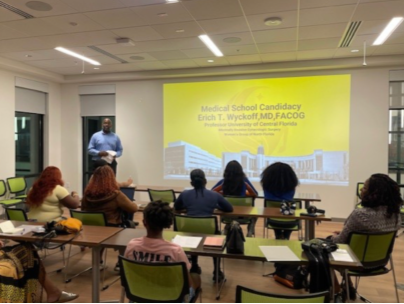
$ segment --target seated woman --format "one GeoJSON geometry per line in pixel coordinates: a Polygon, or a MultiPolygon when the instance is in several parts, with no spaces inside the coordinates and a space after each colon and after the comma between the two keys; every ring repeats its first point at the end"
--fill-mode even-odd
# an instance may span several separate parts
{"type": "MultiPolygon", "coordinates": [[[[295,189],[298,185],[299,181],[295,173],[291,167],[287,164],[279,162],[276,162],[267,167],[261,174],[261,184],[264,191],[264,198],[267,199],[277,201],[292,201],[295,193],[295,189]]],[[[289,239],[292,232],[292,230],[282,229],[274,229],[276,239],[289,239]]],[[[282,222],[276,225],[281,226],[282,222]]],[[[290,223],[286,224],[290,226],[290,223]]]]}
{"type": "MultiPolygon", "coordinates": [[[[95,170],[99,167],[105,166],[109,166],[108,165],[107,161],[103,160],[104,159],[101,159],[93,161],[93,169],[95,170]]],[[[119,182],[117,181],[119,187],[129,187],[133,184],[133,180],[130,176],[130,178],[128,178],[126,182],[119,182]]]]}
{"type": "MultiPolygon", "coordinates": [[[[211,216],[216,208],[225,212],[233,212],[233,206],[220,195],[213,191],[205,189],[207,181],[205,177],[205,173],[201,169],[196,169],[190,172],[191,184],[195,189],[183,191],[175,202],[174,206],[175,210],[182,210],[186,209],[187,215],[196,217],[211,216]]],[[[213,277],[213,281],[217,281],[221,282],[224,278],[224,274],[219,269],[219,278],[216,278],[216,266],[221,264],[213,257],[214,266],[213,277]]],[[[198,256],[191,256],[192,266],[191,271],[199,274],[201,273],[201,269],[198,264],[198,256]]]]}
{"type": "MultiPolygon", "coordinates": [[[[353,232],[361,232],[365,233],[378,232],[390,232],[397,231],[401,226],[400,209],[403,202],[398,184],[385,174],[373,174],[365,183],[361,191],[361,204],[363,208],[354,209],[347,219],[341,232],[334,232],[332,239],[334,242],[343,244],[348,242],[349,235],[353,232]]],[[[353,301],[356,297],[356,291],[353,287],[352,282],[349,282],[350,288],[350,296],[353,301]]],[[[345,283],[341,286],[345,289],[345,283]]]]}
{"type": "MultiPolygon", "coordinates": [[[[188,270],[190,270],[191,266],[187,257],[182,248],[179,245],[163,240],[163,228],[170,228],[173,222],[173,213],[168,203],[164,203],[159,201],[149,203],[143,212],[143,223],[147,231],[147,235],[144,237],[132,239],[128,244],[124,255],[126,258],[144,262],[184,262],[187,266],[188,270]]],[[[200,275],[194,273],[189,274],[190,292],[190,299],[194,296],[196,290],[200,288],[201,282],[200,275]]]]}
{"type": "Polygon", "coordinates": [[[58,221],[62,219],[63,207],[71,209],[76,209],[80,203],[77,193],[73,192],[73,196],[71,196],[66,188],[64,188],[61,171],[57,167],[49,166],[43,171],[38,179],[34,183],[28,194],[26,202],[30,209],[28,216],[29,219],[34,219],[40,222],[58,221]]]}
{"type": "Polygon", "coordinates": [[[218,182],[215,186],[213,186],[212,190],[221,194],[225,196],[248,196],[257,197],[258,193],[257,191],[245,175],[242,167],[240,163],[234,160],[228,163],[226,167],[224,172],[223,179],[218,182]]]}
{"type": "Polygon", "coordinates": [[[95,170],[84,192],[82,200],[82,211],[99,212],[103,212],[105,215],[107,220],[107,224],[111,226],[118,226],[122,224],[122,219],[123,211],[134,214],[138,209],[137,205],[127,198],[120,190],[113,171],[109,166],[101,166],[95,170]]]}
{"type": "Polygon", "coordinates": [[[0,241],[0,303],[7,303],[13,302],[20,303],[25,303],[42,302],[42,291],[39,289],[40,285],[44,288],[47,294],[47,302],[52,303],[62,303],[71,301],[77,298],[78,294],[69,293],[59,290],[46,275],[45,270],[38,255],[33,246],[28,243],[7,247],[0,241]]]}

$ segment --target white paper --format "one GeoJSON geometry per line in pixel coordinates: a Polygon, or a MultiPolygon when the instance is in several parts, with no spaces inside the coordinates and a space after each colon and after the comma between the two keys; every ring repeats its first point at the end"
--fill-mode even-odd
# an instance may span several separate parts
{"type": "Polygon", "coordinates": [[[24,233],[22,234],[25,234],[29,232],[37,232],[38,227],[39,228],[43,228],[43,226],[41,225],[20,225],[22,226],[18,226],[24,229],[24,233]]]}
{"type": "Polygon", "coordinates": [[[173,239],[172,242],[182,247],[189,248],[197,248],[199,245],[202,239],[202,237],[192,237],[176,235],[173,239]]]}
{"type": "Polygon", "coordinates": [[[288,246],[259,246],[262,252],[268,261],[300,261],[300,260],[288,246]]]}
{"type": "Polygon", "coordinates": [[[355,262],[354,261],[350,255],[347,251],[347,250],[342,249],[338,249],[330,254],[332,255],[332,256],[335,261],[353,262],[355,262]]]}
{"type": "Polygon", "coordinates": [[[105,151],[109,154],[106,156],[101,157],[101,159],[105,160],[107,163],[111,164],[113,162],[114,158],[115,157],[117,153],[116,151],[108,150],[109,151],[105,151]]]}

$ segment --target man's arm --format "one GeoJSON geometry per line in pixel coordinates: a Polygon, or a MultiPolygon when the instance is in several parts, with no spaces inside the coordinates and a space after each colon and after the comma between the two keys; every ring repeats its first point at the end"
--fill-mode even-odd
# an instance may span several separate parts
{"type": "Polygon", "coordinates": [[[117,152],[116,157],[120,157],[122,155],[123,151],[123,146],[122,146],[120,138],[117,135],[117,139],[116,152],[117,152]]]}
{"type": "Polygon", "coordinates": [[[99,151],[95,148],[96,142],[95,136],[93,135],[90,140],[88,147],[88,154],[94,156],[98,156],[98,155],[100,151],[99,151]]]}
{"type": "Polygon", "coordinates": [[[231,212],[233,211],[233,207],[225,198],[220,195],[218,195],[218,204],[217,209],[218,209],[224,212],[231,212]]]}

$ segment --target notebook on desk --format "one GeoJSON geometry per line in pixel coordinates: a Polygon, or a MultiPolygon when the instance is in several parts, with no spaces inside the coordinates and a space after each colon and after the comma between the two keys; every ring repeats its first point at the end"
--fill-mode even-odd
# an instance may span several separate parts
{"type": "Polygon", "coordinates": [[[7,234],[16,234],[24,232],[24,228],[16,227],[14,227],[13,223],[10,221],[6,221],[1,223],[0,224],[0,233],[7,234]]]}
{"type": "Polygon", "coordinates": [[[222,237],[206,237],[204,242],[203,247],[204,249],[215,250],[223,250],[225,246],[225,243],[226,239],[222,237]]]}

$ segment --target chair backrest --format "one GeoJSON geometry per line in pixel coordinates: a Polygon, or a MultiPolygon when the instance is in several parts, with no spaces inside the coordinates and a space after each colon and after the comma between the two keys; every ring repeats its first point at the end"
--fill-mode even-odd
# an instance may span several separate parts
{"type": "Polygon", "coordinates": [[[5,196],[7,191],[6,185],[4,181],[5,180],[0,180],[0,197],[5,196]]]}
{"type": "Polygon", "coordinates": [[[365,268],[370,268],[375,267],[384,266],[388,263],[392,250],[393,250],[396,233],[396,231],[391,232],[375,233],[366,233],[354,232],[349,235],[348,239],[348,243],[350,247],[365,268]]]}
{"type": "Polygon", "coordinates": [[[148,189],[149,196],[151,201],[156,201],[160,200],[160,201],[169,203],[174,202],[175,202],[176,198],[174,191],[170,189],[171,190],[158,190],[148,189]]]}
{"type": "Polygon", "coordinates": [[[28,219],[26,213],[23,209],[13,208],[6,208],[6,215],[8,220],[17,221],[28,221],[28,219]]]}
{"type": "Polygon", "coordinates": [[[105,214],[101,212],[90,212],[82,211],[70,210],[71,217],[75,218],[81,221],[83,225],[94,226],[107,226],[107,222],[105,214]]]}
{"type": "Polygon", "coordinates": [[[132,201],[134,200],[135,188],[133,187],[122,187],[121,186],[120,191],[132,201]]]}
{"type": "Polygon", "coordinates": [[[225,199],[233,206],[240,206],[253,207],[254,205],[255,198],[254,197],[246,196],[224,196],[225,199]]]}
{"type": "Polygon", "coordinates": [[[364,182],[358,182],[357,184],[356,191],[357,201],[359,202],[361,199],[361,189],[363,188],[364,184],[364,182]]]}
{"type": "Polygon", "coordinates": [[[317,293],[296,295],[284,295],[276,294],[261,292],[238,285],[236,288],[236,303],[324,303],[326,299],[329,292],[327,291],[317,293]]]}
{"type": "Polygon", "coordinates": [[[10,193],[15,194],[22,192],[24,192],[26,189],[26,182],[24,177],[15,177],[11,178],[7,178],[7,182],[10,193]]]}
{"type": "Polygon", "coordinates": [[[132,260],[119,256],[121,279],[122,285],[124,286],[127,298],[133,302],[142,303],[159,302],[178,303],[183,302],[184,296],[189,293],[189,285],[187,268],[184,262],[166,263],[156,263],[140,262],[132,260]]]}
{"type": "MultiPolygon", "coordinates": [[[[273,207],[280,208],[282,201],[273,200],[267,199],[265,199],[264,202],[264,206],[267,207],[273,207]]],[[[294,200],[294,201],[296,204],[296,209],[300,209],[302,204],[301,201],[297,200],[294,200]]]]}
{"type": "Polygon", "coordinates": [[[176,214],[174,218],[174,231],[186,232],[190,233],[213,234],[220,234],[218,227],[218,222],[216,216],[202,217],[193,217],[182,215],[176,214]]]}

